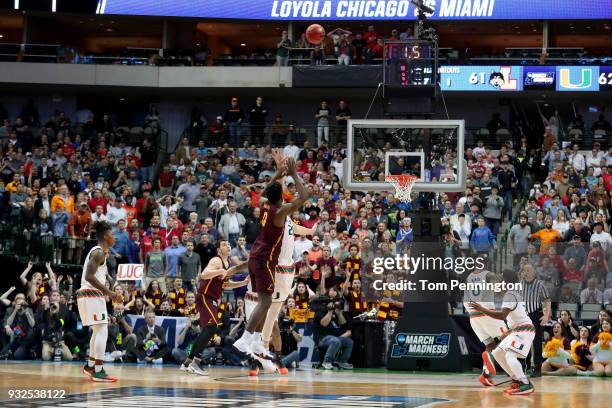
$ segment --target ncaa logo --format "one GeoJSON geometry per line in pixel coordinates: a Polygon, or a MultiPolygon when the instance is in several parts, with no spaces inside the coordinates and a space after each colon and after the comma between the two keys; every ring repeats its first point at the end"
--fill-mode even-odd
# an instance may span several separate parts
{"type": "Polygon", "coordinates": [[[593,82],[594,75],[595,77],[593,70],[597,67],[589,67],[585,68],[581,67],[558,67],[558,73],[559,81],[558,90],[581,91],[597,91],[597,84],[593,82]]]}

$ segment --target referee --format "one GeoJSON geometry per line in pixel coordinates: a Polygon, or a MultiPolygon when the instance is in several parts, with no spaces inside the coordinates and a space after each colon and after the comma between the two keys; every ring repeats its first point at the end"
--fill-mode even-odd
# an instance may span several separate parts
{"type": "Polygon", "coordinates": [[[522,285],[522,294],[525,304],[526,310],[536,330],[534,342],[530,355],[527,360],[527,366],[529,367],[531,360],[531,356],[533,356],[533,372],[532,377],[537,377],[541,376],[542,357],[543,327],[551,318],[551,300],[547,290],[543,282],[535,277],[535,271],[533,266],[529,264],[524,264],[519,273],[522,285]]]}

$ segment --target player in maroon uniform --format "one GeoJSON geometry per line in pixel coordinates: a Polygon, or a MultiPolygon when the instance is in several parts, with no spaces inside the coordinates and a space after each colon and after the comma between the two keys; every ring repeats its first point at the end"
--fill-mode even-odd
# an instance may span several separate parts
{"type": "MultiPolygon", "coordinates": [[[[286,218],[301,207],[308,199],[309,195],[306,187],[297,173],[295,160],[288,157],[285,161],[287,174],[293,178],[299,196],[290,203],[283,203],[283,189],[281,183],[274,181],[267,185],[264,194],[267,201],[262,203],[263,207],[260,218],[261,229],[250,253],[248,264],[252,290],[258,294],[258,302],[248,322],[242,337],[234,343],[234,348],[250,356],[256,356],[262,358],[273,359],[263,345],[261,333],[267,314],[272,302],[272,294],[274,290],[274,283],[275,271],[278,261],[286,218]]],[[[277,170],[277,174],[283,173],[282,165],[277,170]]]]}
{"type": "Polygon", "coordinates": [[[219,323],[218,318],[218,310],[224,287],[233,288],[244,286],[248,283],[248,279],[236,282],[226,282],[229,277],[235,273],[246,268],[246,262],[240,264],[232,267],[229,257],[231,250],[231,246],[227,240],[221,240],[216,243],[217,252],[217,256],[212,258],[200,275],[201,279],[196,302],[196,308],[199,314],[199,322],[201,330],[193,345],[190,353],[188,357],[180,368],[182,370],[191,373],[205,376],[209,374],[200,368],[200,359],[199,357],[217,331],[219,323]]]}

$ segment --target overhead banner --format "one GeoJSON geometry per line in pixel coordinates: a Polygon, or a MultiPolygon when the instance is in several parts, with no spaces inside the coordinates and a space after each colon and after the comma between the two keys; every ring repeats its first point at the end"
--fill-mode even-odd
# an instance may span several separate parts
{"type": "MultiPolygon", "coordinates": [[[[254,20],[310,20],[314,22],[322,20],[382,20],[411,19],[416,17],[415,7],[409,0],[216,0],[99,0],[97,14],[110,14],[210,18],[254,20]]],[[[434,11],[429,17],[434,20],[513,20],[566,19],[570,20],[583,19],[612,19],[612,8],[609,0],[540,0],[535,2],[531,0],[424,0],[424,4],[434,11]]]]}

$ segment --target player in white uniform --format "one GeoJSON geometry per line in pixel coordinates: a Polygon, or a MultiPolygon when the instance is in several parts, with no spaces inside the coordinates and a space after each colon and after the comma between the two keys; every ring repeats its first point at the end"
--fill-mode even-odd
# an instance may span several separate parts
{"type": "MultiPolygon", "coordinates": [[[[471,302],[469,307],[495,319],[508,322],[509,331],[505,333],[500,343],[492,352],[495,359],[512,379],[512,385],[503,392],[512,395],[523,395],[533,393],[535,389],[528,379],[518,358],[527,358],[535,337],[535,328],[526,311],[525,304],[521,294],[516,291],[505,291],[501,311],[491,310],[477,303],[471,302]]],[[[509,283],[516,283],[516,274],[513,270],[504,271],[504,282],[509,283]]]]}
{"type": "MultiPolygon", "coordinates": [[[[491,353],[496,344],[496,338],[500,338],[507,328],[503,321],[499,321],[471,308],[469,302],[475,302],[490,310],[495,310],[494,296],[494,292],[490,290],[466,290],[464,293],[464,305],[469,314],[471,327],[478,338],[485,346],[486,350],[482,353],[483,363],[483,371],[478,380],[485,386],[495,386],[493,379],[496,373],[495,364],[491,353]]],[[[466,283],[470,284],[485,283],[495,281],[495,274],[485,270],[476,268],[466,279],[466,283]]]]}
{"type": "Polygon", "coordinates": [[[92,248],[85,259],[81,281],[81,287],[76,293],[79,313],[83,326],[92,326],[92,335],[90,340],[89,355],[87,363],[83,369],[83,373],[89,376],[91,381],[98,382],[114,382],[118,379],[110,376],[104,371],[103,363],[108,334],[108,317],[105,297],[108,296],[112,301],[122,302],[122,296],[108,289],[105,285],[107,272],[106,255],[115,242],[115,238],[112,231],[112,226],[108,223],[103,221],[94,223],[94,228],[99,245],[92,248]]]}
{"type": "MultiPolygon", "coordinates": [[[[262,365],[265,371],[274,371],[278,370],[281,374],[285,374],[288,370],[280,365],[280,350],[281,352],[280,333],[278,327],[278,316],[284,302],[290,294],[295,274],[295,270],[293,256],[295,245],[295,236],[298,235],[310,236],[314,234],[318,224],[309,229],[294,223],[291,218],[287,215],[285,223],[278,264],[275,271],[275,279],[274,292],[272,296],[272,305],[268,311],[262,332],[262,336],[264,344],[264,347],[267,351],[274,331],[274,341],[273,349],[277,356],[269,356],[275,359],[276,365],[269,360],[259,358],[257,359],[262,365]]],[[[245,296],[245,312],[247,321],[250,317],[252,312],[257,304],[257,294],[251,291],[251,285],[249,281],[248,290],[245,296]]],[[[256,375],[256,372],[251,372],[252,375],[256,375]]]]}

